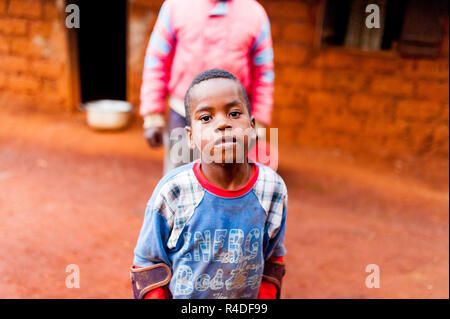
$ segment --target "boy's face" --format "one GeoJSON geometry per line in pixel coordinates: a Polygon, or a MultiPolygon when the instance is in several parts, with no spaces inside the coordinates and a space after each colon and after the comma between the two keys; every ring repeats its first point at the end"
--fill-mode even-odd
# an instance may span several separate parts
{"type": "Polygon", "coordinates": [[[249,143],[251,136],[255,134],[255,121],[248,111],[239,85],[234,80],[221,78],[217,78],[204,81],[193,87],[190,92],[190,113],[191,127],[187,126],[186,130],[191,149],[196,147],[201,151],[202,161],[206,161],[218,163],[242,163],[246,161],[249,143]]]}

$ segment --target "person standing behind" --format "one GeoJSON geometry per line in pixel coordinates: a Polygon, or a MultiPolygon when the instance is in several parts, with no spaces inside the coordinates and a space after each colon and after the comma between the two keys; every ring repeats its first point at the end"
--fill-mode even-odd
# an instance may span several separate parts
{"type": "MultiPolygon", "coordinates": [[[[164,143],[166,148],[164,166],[164,174],[176,167],[189,162],[198,157],[198,154],[187,153],[190,157],[176,160],[170,154],[173,144],[180,142],[188,148],[185,136],[169,138],[174,129],[186,127],[186,122],[183,98],[190,83],[197,74],[207,69],[218,68],[224,69],[234,74],[249,93],[252,111],[256,121],[256,128],[264,128],[270,124],[273,105],[273,92],[274,70],[272,42],[269,19],[263,7],[255,0],[166,0],[161,8],[146,51],[140,97],[141,101],[140,112],[144,119],[145,138],[151,147],[159,147],[164,143]],[[170,108],[167,124],[164,119],[167,100],[170,108]]],[[[259,135],[265,130],[258,130],[259,135]]]]}

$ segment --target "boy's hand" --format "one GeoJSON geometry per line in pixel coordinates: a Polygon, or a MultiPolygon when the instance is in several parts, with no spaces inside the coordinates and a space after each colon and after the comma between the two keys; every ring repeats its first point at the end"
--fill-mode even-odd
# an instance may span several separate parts
{"type": "Polygon", "coordinates": [[[259,292],[258,299],[280,299],[281,285],[282,279],[285,273],[285,266],[283,260],[283,256],[272,256],[269,260],[265,262],[262,282],[261,283],[259,292]]]}
{"type": "Polygon", "coordinates": [[[167,291],[167,286],[163,286],[165,287],[160,287],[150,291],[145,295],[144,299],[170,299],[169,296],[168,289],[167,291]]]}
{"type": "Polygon", "coordinates": [[[146,129],[144,134],[146,139],[148,143],[151,147],[156,148],[160,147],[163,143],[163,128],[161,127],[151,127],[146,129]]]}
{"type": "Polygon", "coordinates": [[[277,289],[276,285],[267,281],[263,280],[260,285],[260,286],[257,299],[276,299],[277,297],[277,289]]]}

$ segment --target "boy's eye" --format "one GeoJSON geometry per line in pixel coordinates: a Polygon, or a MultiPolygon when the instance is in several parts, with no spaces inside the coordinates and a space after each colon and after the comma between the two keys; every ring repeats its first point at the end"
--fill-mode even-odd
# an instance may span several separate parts
{"type": "Polygon", "coordinates": [[[235,111],[231,112],[230,111],[230,115],[232,118],[237,117],[241,114],[241,112],[235,111]]]}
{"type": "Polygon", "coordinates": [[[200,117],[200,121],[204,122],[208,122],[211,118],[211,116],[207,115],[200,117]]]}

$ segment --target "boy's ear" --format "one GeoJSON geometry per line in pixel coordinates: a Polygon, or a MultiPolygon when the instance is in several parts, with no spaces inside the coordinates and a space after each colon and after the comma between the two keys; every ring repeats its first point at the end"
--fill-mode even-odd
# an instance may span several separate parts
{"type": "Polygon", "coordinates": [[[252,128],[251,137],[252,139],[256,139],[257,133],[256,125],[256,121],[253,115],[250,116],[251,128],[252,128]]]}
{"type": "Polygon", "coordinates": [[[251,126],[253,128],[255,128],[256,123],[255,125],[255,119],[253,115],[250,116],[251,126]]]}
{"type": "Polygon", "coordinates": [[[193,140],[192,137],[192,130],[190,126],[185,126],[185,128],[187,139],[188,144],[190,149],[193,150],[195,149],[195,145],[193,140]]]}

